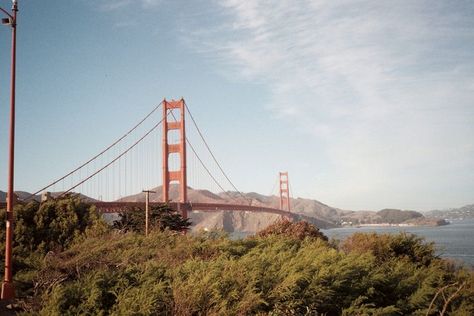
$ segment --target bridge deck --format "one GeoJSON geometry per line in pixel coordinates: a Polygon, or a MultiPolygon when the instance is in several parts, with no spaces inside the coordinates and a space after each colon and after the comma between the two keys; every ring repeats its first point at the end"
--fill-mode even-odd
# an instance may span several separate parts
{"type": "MultiPolygon", "coordinates": [[[[289,218],[295,218],[296,214],[283,210],[265,207],[248,205],[229,204],[219,203],[221,204],[209,203],[180,203],[179,207],[188,211],[216,212],[219,211],[243,211],[257,213],[270,213],[280,215],[289,218]]],[[[98,210],[103,213],[114,213],[124,211],[130,208],[144,208],[144,202],[106,202],[99,201],[95,202],[90,202],[90,204],[95,205],[98,210]]],[[[150,202],[151,207],[164,205],[164,202],[150,202]]],[[[169,203],[170,207],[174,209],[178,209],[178,203],[169,203]]],[[[0,209],[6,208],[6,202],[0,202],[0,209]]]]}

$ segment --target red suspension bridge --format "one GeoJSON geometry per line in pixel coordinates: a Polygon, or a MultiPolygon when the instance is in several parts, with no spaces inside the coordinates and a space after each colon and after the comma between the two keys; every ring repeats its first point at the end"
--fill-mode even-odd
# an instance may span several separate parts
{"type": "MultiPolygon", "coordinates": [[[[82,194],[102,212],[118,212],[125,211],[133,207],[140,208],[145,204],[141,201],[132,201],[123,197],[138,192],[145,188],[161,187],[161,192],[157,194],[158,198],[150,202],[151,206],[167,204],[187,218],[190,211],[212,212],[219,211],[239,211],[277,214],[293,220],[298,217],[290,211],[290,193],[288,173],[279,173],[279,187],[280,203],[279,208],[259,205],[252,205],[252,201],[239,191],[220,164],[198,126],[184,99],[167,101],[166,98],[121,137],[84,163],[18,202],[25,202],[47,191],[56,192],[53,196],[58,197],[74,192],[82,194]],[[213,199],[207,201],[193,202],[188,199],[189,182],[196,188],[209,189],[205,192],[220,192],[222,203],[213,199]],[[190,133],[186,129],[186,114],[188,114],[194,127],[190,133]],[[197,138],[200,142],[190,141],[193,137],[197,138]],[[205,155],[211,163],[206,164],[205,155]],[[230,186],[231,190],[224,189],[230,186]],[[158,178],[162,179],[160,184],[158,178]]],[[[4,203],[0,203],[0,207],[4,207],[4,203]]]]}

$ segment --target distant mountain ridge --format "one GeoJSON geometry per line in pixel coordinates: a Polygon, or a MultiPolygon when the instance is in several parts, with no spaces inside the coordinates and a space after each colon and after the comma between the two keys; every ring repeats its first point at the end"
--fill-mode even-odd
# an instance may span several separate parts
{"type": "MultiPolygon", "coordinates": [[[[200,213],[194,212],[189,215],[193,222],[195,229],[224,229],[227,231],[255,232],[267,226],[280,217],[274,214],[269,214],[245,212],[228,212],[222,211],[213,213],[200,213]]],[[[275,208],[279,208],[279,197],[275,196],[267,196],[252,192],[248,193],[228,192],[222,192],[218,194],[205,190],[195,189],[188,187],[188,200],[192,203],[210,203],[241,204],[275,208]]],[[[337,220],[335,215],[342,211],[328,206],[318,201],[302,199],[291,199],[292,207],[292,212],[299,214],[306,220],[311,222],[321,228],[332,228],[338,226],[337,220]]],[[[125,197],[118,200],[124,202],[145,202],[145,193],[139,193],[125,197]]],[[[161,186],[151,189],[157,193],[150,195],[150,202],[157,202],[162,200],[161,186]]],[[[172,185],[170,189],[170,199],[174,200],[178,198],[178,186],[172,185]]]]}
{"type": "MultiPolygon", "coordinates": [[[[416,225],[439,225],[436,221],[426,219],[420,212],[394,209],[386,209],[378,211],[356,211],[344,210],[329,206],[317,200],[298,198],[290,199],[291,211],[319,227],[324,229],[337,227],[349,223],[354,225],[363,224],[400,224],[404,223],[416,225]]],[[[253,232],[268,225],[279,216],[271,214],[261,214],[246,212],[218,212],[214,213],[194,213],[190,214],[196,229],[209,229],[220,228],[229,231],[236,231],[253,232]]],[[[207,190],[201,190],[188,188],[188,198],[189,202],[202,203],[250,204],[257,206],[279,208],[279,197],[262,195],[254,192],[247,193],[231,192],[213,193],[207,190]]],[[[119,199],[119,201],[138,202],[145,202],[145,193],[139,193],[119,199]]],[[[161,186],[153,189],[157,193],[150,196],[150,201],[161,201],[161,186]]],[[[172,186],[170,192],[170,199],[178,199],[178,186],[172,186]]]]}
{"type": "MultiPolygon", "coordinates": [[[[375,224],[381,224],[385,223],[394,224],[404,223],[418,225],[436,225],[436,221],[426,219],[423,214],[415,211],[406,211],[395,209],[386,209],[378,211],[354,211],[335,208],[313,199],[298,198],[290,198],[291,211],[299,215],[301,219],[308,221],[323,229],[338,227],[342,225],[375,224]]],[[[232,212],[220,211],[218,212],[193,212],[189,215],[193,223],[193,229],[198,230],[223,229],[230,232],[238,231],[252,233],[264,228],[280,217],[274,214],[243,212],[232,212]]],[[[195,189],[188,187],[188,199],[191,203],[250,204],[256,206],[279,208],[279,197],[274,195],[268,196],[253,192],[243,193],[229,191],[216,194],[207,190],[195,189]]],[[[140,193],[120,198],[116,201],[145,203],[145,193],[140,193]]],[[[162,201],[162,186],[151,189],[157,193],[150,195],[150,201],[155,202],[162,201]]],[[[178,186],[173,184],[170,188],[170,199],[174,200],[178,198],[178,186]]],[[[446,218],[443,216],[435,216],[439,211],[432,211],[424,214],[438,218],[446,218]]],[[[18,191],[19,198],[23,199],[30,195],[28,192],[18,191]]],[[[5,200],[6,196],[5,192],[0,191],[0,199],[5,200]]],[[[83,199],[93,202],[97,200],[81,195],[83,199]]],[[[474,204],[467,207],[467,211],[474,210],[474,204]]],[[[53,197],[58,196],[60,192],[50,193],[53,197]]],[[[41,196],[35,196],[35,200],[39,200],[41,196]]]]}
{"type": "MultiPolygon", "coordinates": [[[[15,191],[15,193],[20,201],[27,199],[29,199],[37,201],[41,201],[41,195],[36,195],[32,196],[32,194],[28,192],[24,191],[15,191]]],[[[90,202],[99,201],[95,199],[79,193],[80,198],[85,201],[90,202]]],[[[7,193],[3,191],[0,190],[0,201],[5,201],[6,199],[7,193]]],[[[50,196],[54,198],[55,198],[62,194],[63,192],[61,191],[59,192],[49,192],[50,196]]],[[[78,193],[73,193],[76,194],[78,193]]]]}

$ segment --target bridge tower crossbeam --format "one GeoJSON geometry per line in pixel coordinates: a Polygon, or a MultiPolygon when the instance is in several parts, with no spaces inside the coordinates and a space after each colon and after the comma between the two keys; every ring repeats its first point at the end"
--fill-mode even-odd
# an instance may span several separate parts
{"type": "Polygon", "coordinates": [[[170,202],[170,184],[173,182],[179,182],[179,192],[178,209],[184,218],[187,218],[187,209],[184,207],[180,208],[181,204],[187,203],[187,187],[186,164],[186,145],[185,122],[185,106],[184,99],[167,101],[165,98],[163,104],[163,136],[162,143],[163,157],[162,161],[163,175],[162,198],[164,203],[170,202]],[[169,165],[169,159],[171,154],[178,154],[180,162],[180,170],[170,170],[169,165]],[[169,143],[168,135],[171,130],[179,130],[179,143],[169,143]],[[170,112],[176,109],[179,109],[180,113],[180,121],[170,121],[170,112]]]}
{"type": "Polygon", "coordinates": [[[279,175],[280,196],[280,209],[283,210],[290,212],[290,200],[289,187],[289,183],[288,172],[280,172],[279,175]]]}

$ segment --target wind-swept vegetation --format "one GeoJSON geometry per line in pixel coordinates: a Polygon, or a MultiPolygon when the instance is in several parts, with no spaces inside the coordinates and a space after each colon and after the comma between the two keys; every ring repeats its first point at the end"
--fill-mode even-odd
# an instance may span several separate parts
{"type": "Polygon", "coordinates": [[[108,226],[97,217],[94,209],[73,198],[51,202],[54,207],[32,204],[17,207],[16,246],[16,282],[24,282],[18,288],[24,314],[33,315],[468,315],[474,314],[474,272],[436,257],[433,245],[416,236],[407,234],[393,235],[357,234],[338,244],[331,242],[315,227],[306,223],[278,222],[256,235],[245,239],[233,240],[221,232],[211,232],[194,235],[182,233],[182,229],[172,230],[157,223],[148,238],[133,229],[121,230],[108,226]],[[25,238],[19,235],[22,218],[29,218],[30,227],[25,227],[25,238]],[[64,228],[69,234],[59,234],[64,228]],[[34,207],[39,213],[32,215],[34,207]],[[43,216],[49,220],[39,220],[43,216]]]}

